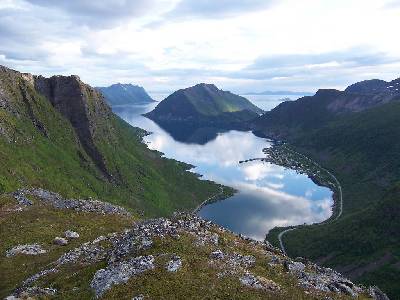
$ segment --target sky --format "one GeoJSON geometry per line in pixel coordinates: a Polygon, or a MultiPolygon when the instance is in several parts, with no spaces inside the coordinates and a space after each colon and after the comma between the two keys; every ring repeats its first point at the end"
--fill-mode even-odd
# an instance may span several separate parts
{"type": "Polygon", "coordinates": [[[77,74],[83,81],[95,86],[106,86],[117,82],[138,84],[153,92],[169,92],[203,82],[216,84],[220,88],[238,93],[283,90],[313,92],[320,88],[333,88],[342,89],[352,83],[362,80],[375,78],[390,80],[400,77],[400,0],[188,0],[105,0],[101,1],[81,0],[0,0],[0,64],[21,71],[47,76],[77,74]]]}

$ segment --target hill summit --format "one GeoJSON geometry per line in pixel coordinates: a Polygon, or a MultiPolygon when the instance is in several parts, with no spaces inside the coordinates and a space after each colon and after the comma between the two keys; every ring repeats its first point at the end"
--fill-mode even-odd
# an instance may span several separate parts
{"type": "Polygon", "coordinates": [[[253,119],[259,116],[263,111],[245,98],[234,94],[228,91],[219,90],[214,84],[208,84],[202,83],[188,88],[179,90],[175,92],[162,101],[154,110],[144,115],[153,120],[163,122],[182,122],[201,125],[224,127],[239,127],[244,126],[243,122],[253,119]]]}

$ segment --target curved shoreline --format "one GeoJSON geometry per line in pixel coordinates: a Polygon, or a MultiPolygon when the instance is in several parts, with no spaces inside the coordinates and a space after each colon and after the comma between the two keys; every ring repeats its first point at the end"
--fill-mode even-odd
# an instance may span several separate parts
{"type": "Polygon", "coordinates": [[[192,212],[193,214],[197,214],[203,206],[207,205],[212,200],[222,195],[223,195],[224,191],[224,187],[222,186],[220,186],[220,191],[217,193],[211,196],[198,205],[192,212]]]}
{"type": "MultiPolygon", "coordinates": [[[[327,187],[332,189],[333,196],[332,215],[327,219],[321,222],[305,225],[304,224],[300,225],[288,226],[287,229],[280,231],[277,237],[281,249],[284,254],[287,255],[283,240],[283,237],[287,232],[295,230],[301,227],[314,225],[319,226],[327,224],[333,222],[337,220],[341,217],[343,210],[343,197],[342,188],[340,183],[338,179],[328,170],[313,160],[303,154],[289,148],[284,144],[280,145],[287,151],[301,158],[318,169],[328,174],[333,181],[334,188],[328,184],[324,184],[315,174],[310,174],[309,170],[302,170],[306,175],[318,185],[327,187]]],[[[250,162],[257,160],[274,163],[274,162],[266,157],[267,158],[256,158],[250,159],[243,161],[238,162],[240,163],[250,162]]],[[[280,166],[291,168],[287,166],[282,165],[280,166]]]]}

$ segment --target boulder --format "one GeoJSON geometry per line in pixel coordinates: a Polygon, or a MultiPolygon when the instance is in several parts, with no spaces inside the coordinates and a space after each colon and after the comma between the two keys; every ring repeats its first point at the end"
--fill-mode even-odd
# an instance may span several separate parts
{"type": "Polygon", "coordinates": [[[134,258],[124,261],[110,265],[105,269],[101,269],[96,272],[91,282],[91,287],[95,292],[96,298],[102,297],[103,293],[115,285],[127,282],[131,277],[136,276],[144,272],[155,268],[154,263],[154,257],[151,255],[147,256],[142,256],[134,258]]]}
{"type": "Polygon", "coordinates": [[[172,272],[176,272],[181,268],[182,264],[181,258],[179,256],[175,256],[167,263],[166,267],[167,271],[172,272]]]}
{"type": "Polygon", "coordinates": [[[54,244],[64,246],[68,244],[68,240],[65,238],[60,237],[56,237],[53,241],[54,244]]]}
{"type": "Polygon", "coordinates": [[[66,231],[65,232],[65,237],[68,239],[74,239],[79,238],[79,234],[77,232],[69,230],[68,230],[66,231]]]}

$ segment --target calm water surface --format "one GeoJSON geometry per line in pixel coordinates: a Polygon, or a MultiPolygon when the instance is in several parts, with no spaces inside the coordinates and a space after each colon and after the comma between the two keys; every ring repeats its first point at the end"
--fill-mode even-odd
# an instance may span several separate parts
{"type": "Polygon", "coordinates": [[[331,214],[332,194],[329,189],[317,186],[307,176],[298,174],[292,170],[288,170],[273,164],[257,161],[241,164],[237,163],[241,160],[257,157],[263,157],[262,149],[270,145],[267,140],[256,137],[250,132],[231,131],[217,134],[215,138],[203,144],[177,142],[165,131],[152,121],[140,115],[151,110],[157,105],[155,104],[144,106],[122,106],[113,108],[117,114],[132,125],[145,129],[153,133],[144,139],[149,148],[163,152],[166,157],[176,159],[196,166],[192,171],[201,174],[205,178],[237,189],[238,193],[228,199],[207,205],[200,210],[199,215],[223,226],[235,232],[260,240],[264,239],[266,233],[275,226],[297,225],[298,224],[319,222],[328,218],[331,214]]]}

